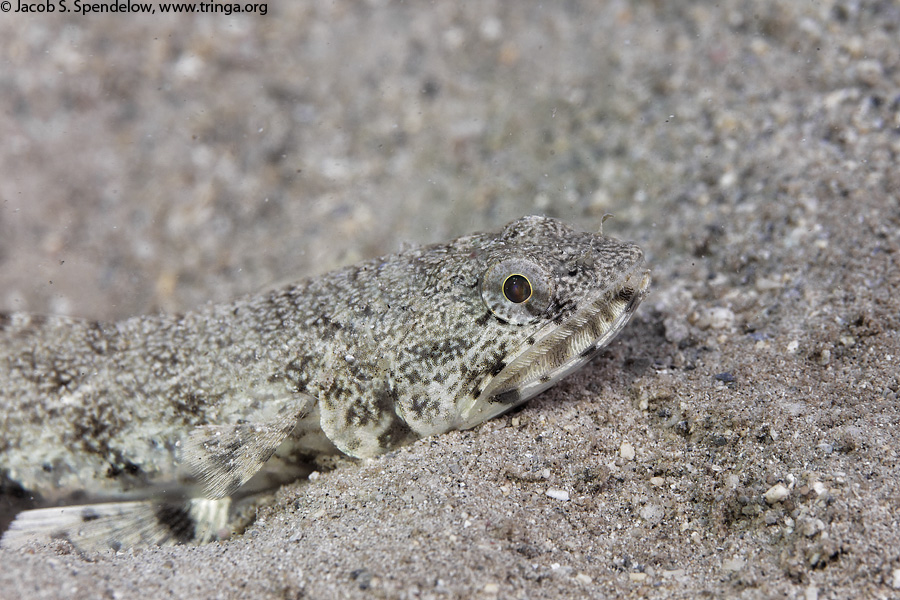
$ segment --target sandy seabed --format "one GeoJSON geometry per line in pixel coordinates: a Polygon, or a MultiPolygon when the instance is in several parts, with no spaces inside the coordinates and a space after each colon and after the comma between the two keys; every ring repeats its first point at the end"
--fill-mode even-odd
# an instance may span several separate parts
{"type": "Polygon", "coordinates": [[[523,214],[547,214],[593,230],[607,212],[606,233],[640,243],[653,270],[654,289],[630,327],[589,366],[515,412],[468,431],[431,438],[364,464],[349,463],[283,488],[246,534],[222,543],[81,557],[62,542],[0,554],[0,598],[803,598],[900,598],[900,332],[900,5],[891,1],[757,2],[402,2],[269,2],[266,15],[0,14],[0,308],[113,319],[159,310],[179,311],[400,248],[500,225],[523,214]]]}

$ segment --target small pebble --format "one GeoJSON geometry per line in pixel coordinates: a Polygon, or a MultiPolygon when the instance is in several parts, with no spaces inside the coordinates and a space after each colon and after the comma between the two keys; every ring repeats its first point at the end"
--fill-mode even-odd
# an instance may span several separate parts
{"type": "Polygon", "coordinates": [[[733,327],[735,316],[732,310],[722,307],[718,307],[705,311],[701,316],[697,323],[698,327],[703,330],[710,329],[714,329],[719,330],[733,327]]]}
{"type": "Polygon", "coordinates": [[[884,69],[881,63],[876,60],[860,60],[856,65],[856,76],[859,81],[869,86],[875,86],[882,80],[884,69]]]}
{"type": "Polygon", "coordinates": [[[774,504],[783,500],[788,497],[790,493],[786,486],[780,483],[778,483],[765,492],[764,497],[767,503],[774,504]]]}
{"type": "Polygon", "coordinates": [[[807,518],[802,521],[800,528],[801,532],[807,537],[812,537],[823,531],[825,528],[825,524],[821,519],[807,518]]]}
{"type": "Polygon", "coordinates": [[[499,591],[499,584],[491,582],[486,584],[483,589],[484,593],[489,594],[497,594],[499,591]]]}
{"type": "Polygon", "coordinates": [[[839,342],[843,345],[847,347],[853,347],[856,343],[856,337],[849,335],[844,335],[839,338],[839,342]]]}
{"type": "Polygon", "coordinates": [[[620,447],[619,452],[621,457],[626,460],[633,460],[635,457],[635,450],[633,446],[628,442],[623,442],[620,447]]]}
{"type": "Polygon", "coordinates": [[[655,504],[647,504],[640,509],[639,514],[641,518],[653,524],[661,522],[665,515],[665,511],[663,507],[655,504]]]}
{"type": "Polygon", "coordinates": [[[553,564],[555,565],[551,565],[551,569],[553,570],[555,575],[561,577],[566,577],[570,576],[574,569],[570,566],[562,566],[556,563],[553,564]]]}
{"type": "Polygon", "coordinates": [[[549,488],[551,489],[546,490],[545,495],[551,498],[562,501],[569,501],[570,497],[568,491],[553,488],[549,488]]]}
{"type": "Polygon", "coordinates": [[[678,318],[670,317],[665,319],[663,323],[665,330],[665,338],[671,343],[678,344],[690,337],[690,331],[687,324],[683,318],[678,318]]]}
{"type": "Polygon", "coordinates": [[[662,576],[666,579],[674,578],[677,579],[683,577],[687,574],[685,569],[675,569],[673,570],[662,570],[662,576]]]}
{"type": "Polygon", "coordinates": [[[736,557],[732,559],[728,559],[724,560],[722,566],[723,570],[728,571],[734,572],[739,571],[745,566],[746,562],[742,557],[736,557]]]}
{"type": "Polygon", "coordinates": [[[582,584],[587,585],[591,584],[593,580],[591,577],[583,573],[579,573],[575,576],[575,580],[582,584]]]}
{"type": "Polygon", "coordinates": [[[765,278],[767,277],[761,277],[756,279],[755,286],[758,291],[769,291],[782,289],[784,285],[779,277],[765,278]]]}

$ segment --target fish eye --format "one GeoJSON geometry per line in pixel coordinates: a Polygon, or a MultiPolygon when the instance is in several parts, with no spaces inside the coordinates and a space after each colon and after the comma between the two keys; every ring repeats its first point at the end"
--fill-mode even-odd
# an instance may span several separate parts
{"type": "Polygon", "coordinates": [[[522,325],[536,321],[547,311],[551,304],[555,288],[555,279],[548,269],[535,260],[524,257],[502,259],[489,265],[482,278],[481,285],[481,293],[483,302],[493,315],[502,321],[516,325],[522,325]]]}
{"type": "Polygon", "coordinates": [[[504,281],[502,289],[504,297],[513,303],[520,304],[526,301],[531,297],[533,292],[531,284],[526,276],[519,274],[512,274],[504,281]]]}

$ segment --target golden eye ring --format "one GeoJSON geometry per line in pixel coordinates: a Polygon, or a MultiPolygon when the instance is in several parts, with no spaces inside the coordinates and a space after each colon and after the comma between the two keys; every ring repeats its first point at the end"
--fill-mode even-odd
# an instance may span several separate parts
{"type": "Polygon", "coordinates": [[[554,296],[556,281],[551,271],[537,260],[526,256],[505,257],[489,263],[482,277],[480,289],[483,302],[490,312],[501,321],[515,325],[523,325],[535,322],[551,307],[554,296]]]}
{"type": "Polygon", "coordinates": [[[521,304],[529,300],[534,292],[532,286],[527,276],[517,273],[512,273],[503,282],[502,289],[503,296],[512,303],[521,304]]]}

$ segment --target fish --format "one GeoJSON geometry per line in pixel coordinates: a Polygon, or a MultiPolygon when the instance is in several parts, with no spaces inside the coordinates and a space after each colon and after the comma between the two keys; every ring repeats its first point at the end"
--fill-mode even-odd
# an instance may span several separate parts
{"type": "Polygon", "coordinates": [[[318,460],[336,455],[362,460],[430,436],[473,427],[517,407],[586,364],[624,328],[649,290],[650,274],[639,246],[597,233],[582,232],[550,217],[526,216],[492,232],[469,234],[448,243],[416,247],[220,304],[209,304],[183,314],[154,314],[109,323],[23,313],[0,314],[0,506],[9,513],[0,546],[13,549],[58,538],[85,552],[159,545],[208,543],[240,531],[242,502],[312,473],[318,460]]]}

